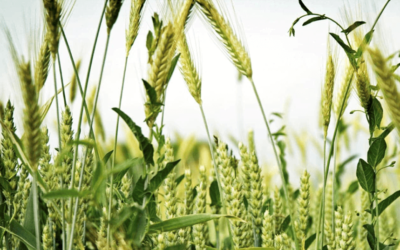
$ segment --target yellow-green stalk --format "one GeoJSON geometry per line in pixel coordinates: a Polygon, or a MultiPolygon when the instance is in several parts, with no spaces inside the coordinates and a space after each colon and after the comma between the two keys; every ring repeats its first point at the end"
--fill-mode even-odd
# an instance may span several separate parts
{"type": "MultiPolygon", "coordinates": [[[[74,74],[70,82],[70,102],[73,103],[76,97],[77,85],[77,77],[79,77],[80,76],[76,76],[75,73],[74,74]]],[[[76,65],[76,69],[79,74],[79,72],[81,64],[81,60],[77,60],[76,65]]]]}

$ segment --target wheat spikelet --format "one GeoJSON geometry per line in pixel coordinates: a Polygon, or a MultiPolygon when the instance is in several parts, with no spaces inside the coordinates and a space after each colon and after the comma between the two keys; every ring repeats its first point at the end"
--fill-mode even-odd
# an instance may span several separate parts
{"type": "Polygon", "coordinates": [[[49,36],[46,34],[43,40],[42,44],[40,48],[38,57],[35,64],[35,83],[39,91],[43,88],[44,85],[48,75],[50,60],[50,53],[48,40],[47,36],[49,36]]]}
{"type": "Polygon", "coordinates": [[[201,88],[202,82],[197,69],[196,68],[190,52],[189,47],[187,43],[186,37],[183,33],[177,45],[177,50],[180,54],[179,63],[180,61],[180,70],[188,87],[190,93],[198,104],[202,105],[201,92],[201,88]]]}
{"type": "Polygon", "coordinates": [[[300,231],[298,239],[301,243],[303,246],[303,241],[305,241],[306,237],[306,231],[309,212],[308,214],[309,207],[310,195],[310,185],[309,180],[310,176],[306,169],[304,170],[303,174],[300,179],[301,181],[300,192],[300,196],[298,201],[299,203],[299,227],[300,231]]]}
{"type": "Polygon", "coordinates": [[[59,25],[61,20],[62,5],[62,1],[58,0],[43,0],[43,2],[45,10],[45,16],[47,27],[47,32],[46,39],[48,43],[49,49],[52,55],[54,61],[56,55],[58,51],[58,48],[60,36],[60,29],[59,25]]]}
{"type": "Polygon", "coordinates": [[[270,215],[268,209],[264,214],[263,226],[262,235],[262,247],[273,247],[273,231],[274,233],[273,224],[273,217],[270,215]]]}
{"type": "Polygon", "coordinates": [[[391,118],[393,123],[400,133],[400,105],[399,107],[400,99],[400,95],[397,88],[395,81],[393,77],[393,73],[391,69],[388,65],[387,62],[379,50],[375,50],[369,49],[368,51],[370,56],[372,60],[374,70],[377,76],[378,84],[383,94],[388,107],[391,118]]]}
{"type": "MultiPolygon", "coordinates": [[[[199,170],[200,174],[200,182],[198,187],[197,190],[196,207],[195,212],[197,214],[205,213],[206,209],[206,205],[207,185],[207,180],[206,171],[204,166],[200,166],[199,170]]],[[[207,225],[204,223],[200,223],[202,224],[198,224],[194,225],[193,230],[193,239],[196,250],[201,249],[205,249],[206,240],[207,240],[205,237],[205,233],[207,225]]]]}
{"type": "Polygon", "coordinates": [[[214,30],[219,36],[225,47],[234,65],[238,68],[239,72],[249,78],[252,78],[252,70],[251,61],[249,56],[247,52],[242,43],[232,29],[229,23],[225,19],[218,11],[214,5],[211,0],[196,0],[200,7],[204,15],[208,20],[212,26],[214,30]]]}
{"type": "Polygon", "coordinates": [[[111,30],[117,19],[121,8],[123,3],[123,0],[110,0],[107,7],[105,15],[106,20],[107,30],[108,35],[110,34],[111,30]]]}
{"type": "Polygon", "coordinates": [[[4,114],[5,110],[4,109],[4,105],[2,101],[0,99],[0,120],[2,121],[4,118],[4,114]]]}
{"type": "Polygon", "coordinates": [[[360,101],[362,107],[366,110],[368,110],[371,102],[371,97],[370,82],[365,62],[363,62],[356,72],[356,78],[355,85],[356,91],[360,101]]]}
{"type": "Polygon", "coordinates": [[[347,95],[346,92],[347,88],[348,90],[348,86],[352,84],[353,80],[353,74],[354,72],[352,67],[349,62],[348,64],[347,62],[343,78],[341,82],[341,84],[337,93],[336,92],[336,97],[334,101],[334,111],[337,118],[342,116],[347,106],[349,97],[350,97],[350,91],[347,92],[347,95]],[[344,105],[341,113],[340,110],[342,103],[344,103],[344,105]]]}
{"type": "Polygon", "coordinates": [[[129,22],[129,27],[127,31],[126,29],[126,56],[128,56],[132,46],[135,41],[138,34],[141,18],[141,13],[146,0],[132,0],[131,3],[130,15],[129,22]]]}
{"type": "MultiPolygon", "coordinates": [[[[76,95],[77,87],[77,77],[79,77],[75,75],[75,72],[70,82],[70,102],[73,103],[75,99],[76,95]]],[[[79,75],[79,72],[81,64],[81,60],[79,58],[76,63],[76,69],[79,75]]]]}
{"type": "Polygon", "coordinates": [[[330,50],[328,48],[328,57],[326,65],[326,71],[324,87],[323,91],[322,106],[322,111],[324,130],[324,135],[326,138],[327,134],[327,131],[329,126],[331,114],[331,110],[333,94],[334,83],[336,71],[335,67],[336,68],[333,57],[330,50]]]}
{"type": "Polygon", "coordinates": [[[33,169],[37,169],[38,162],[41,155],[41,136],[40,127],[41,121],[40,108],[38,102],[37,89],[35,85],[32,81],[32,77],[30,63],[25,63],[21,62],[18,66],[18,70],[22,89],[23,97],[25,105],[24,116],[24,124],[25,136],[24,138],[25,152],[30,164],[33,169]]]}
{"type": "MultiPolygon", "coordinates": [[[[174,34],[173,27],[170,22],[167,26],[163,27],[161,32],[161,36],[156,49],[153,56],[148,74],[148,81],[151,86],[155,89],[157,97],[157,102],[161,103],[163,99],[165,90],[167,86],[166,82],[169,70],[171,65],[173,49],[174,39],[174,34]]],[[[156,118],[157,118],[158,112],[154,112],[149,105],[145,105],[145,112],[148,126],[152,127],[156,118]]],[[[147,102],[150,102],[150,98],[147,94],[147,102]]]]}

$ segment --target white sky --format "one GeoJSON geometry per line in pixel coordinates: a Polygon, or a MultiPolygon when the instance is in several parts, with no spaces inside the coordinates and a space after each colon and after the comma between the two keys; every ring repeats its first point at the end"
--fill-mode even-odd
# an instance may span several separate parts
{"type": "MultiPolygon", "coordinates": [[[[337,32],[336,27],[327,21],[318,22],[305,27],[299,22],[296,27],[296,37],[288,37],[288,30],[294,20],[304,13],[296,0],[232,0],[237,18],[241,25],[242,37],[246,42],[252,61],[255,82],[264,106],[266,113],[285,112],[287,126],[297,131],[307,129],[312,136],[320,139],[322,132],[318,127],[319,102],[324,73],[327,35],[329,30],[337,32]]],[[[254,128],[260,160],[272,161],[272,154],[262,154],[271,148],[257,103],[249,82],[245,79],[239,84],[236,79],[237,72],[211,34],[210,30],[196,13],[188,34],[197,62],[201,65],[203,82],[202,95],[205,110],[212,133],[219,134],[224,138],[231,134],[245,141],[247,129],[254,128]]],[[[110,108],[118,106],[118,101],[125,55],[125,30],[128,22],[130,1],[126,0],[112,32],[100,96],[100,108],[108,137],[114,137],[116,115],[110,108]]],[[[150,16],[154,11],[159,11],[159,1],[150,0],[147,4],[139,35],[133,47],[129,61],[122,109],[130,115],[136,123],[144,128],[144,92],[141,78],[147,79],[146,69],[147,51],[145,47],[146,34],[152,27],[150,16]]],[[[190,95],[178,69],[172,79],[168,89],[165,114],[166,134],[173,137],[176,131],[185,136],[193,134],[205,139],[205,131],[197,104],[190,95]]],[[[99,0],[78,0],[65,28],[75,59],[83,58],[81,78],[84,81],[94,38],[103,3],[99,0]]],[[[22,48],[26,48],[26,30],[37,29],[41,22],[41,0],[0,0],[0,23],[7,25],[18,39],[22,48]]],[[[392,52],[399,48],[400,38],[398,27],[400,20],[400,1],[392,1],[382,17],[378,31],[385,34],[386,52],[392,52]],[[385,30],[380,29],[384,24],[385,30]]],[[[15,90],[18,90],[4,36],[0,36],[0,99],[4,102],[9,98],[16,99],[15,90]]],[[[312,12],[321,13],[340,21],[340,12],[346,3],[354,9],[356,1],[303,0],[312,12]]],[[[104,20],[97,47],[90,79],[90,84],[96,84],[99,78],[101,62],[105,45],[106,30],[104,20]]],[[[369,15],[365,28],[369,28],[380,9],[386,1],[382,0],[362,0],[363,11],[369,15]]],[[[72,69],[64,43],[61,41],[60,48],[65,83],[71,79],[72,69]]],[[[44,103],[54,92],[53,81],[50,73],[42,98],[44,103]]],[[[359,109],[357,98],[352,96],[353,109],[359,109]]],[[[54,104],[49,121],[52,125],[55,118],[54,104]]],[[[78,115],[79,102],[74,102],[74,115],[78,115]]],[[[17,106],[22,104],[20,99],[15,101],[17,106]]],[[[17,123],[18,129],[22,130],[22,123],[17,123]]],[[[226,1],[226,5],[231,6],[231,1],[226,1]]]]}

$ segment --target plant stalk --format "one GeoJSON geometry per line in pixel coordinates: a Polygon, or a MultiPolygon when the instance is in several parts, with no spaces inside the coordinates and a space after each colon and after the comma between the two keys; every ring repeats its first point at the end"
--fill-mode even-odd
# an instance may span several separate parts
{"type": "MultiPolygon", "coordinates": [[[[256,87],[252,78],[248,78],[251,83],[259,106],[268,132],[269,138],[271,141],[274,153],[278,166],[282,182],[282,185],[284,193],[285,202],[287,205],[289,212],[290,218],[294,218],[293,215],[292,210],[289,205],[289,197],[282,167],[277,151],[275,143],[273,139],[271,131],[260,99],[257,91],[256,87]]],[[[299,245],[297,239],[296,233],[292,222],[290,225],[294,239],[296,250],[299,250],[299,245]]]]}
{"type": "Polygon", "coordinates": [[[37,186],[37,168],[33,173],[32,187],[33,195],[33,203],[34,217],[36,240],[36,249],[41,249],[41,244],[40,238],[41,236],[40,231],[39,208],[39,200],[37,186]]]}
{"type": "MultiPolygon", "coordinates": [[[[116,154],[118,138],[119,124],[120,117],[121,116],[117,115],[116,128],[114,140],[114,148],[112,161],[111,168],[112,169],[114,168],[116,159],[116,154]]],[[[125,61],[121,88],[119,100],[119,104],[118,108],[121,109],[121,106],[124,88],[125,82],[126,71],[128,59],[128,56],[126,56],[125,61]]],[[[108,221],[112,220],[111,219],[112,198],[113,196],[113,173],[110,177],[110,188],[109,207],[107,217],[108,221]]],[[[109,247],[110,239],[110,223],[108,223],[107,230],[107,248],[109,247]]]]}

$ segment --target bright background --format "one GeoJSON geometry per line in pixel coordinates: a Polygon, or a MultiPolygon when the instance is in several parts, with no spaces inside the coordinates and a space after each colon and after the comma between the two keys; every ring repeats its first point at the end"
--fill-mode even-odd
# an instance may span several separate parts
{"type": "MultiPolygon", "coordinates": [[[[322,148],[322,131],[318,125],[321,88],[323,82],[328,31],[339,33],[335,26],[327,21],[321,21],[302,28],[300,21],[296,26],[296,37],[288,37],[288,31],[293,21],[304,12],[296,0],[269,1],[265,0],[232,0],[224,3],[249,51],[252,61],[255,82],[264,106],[266,113],[281,112],[285,113],[284,122],[288,127],[288,134],[301,136],[306,141],[313,137],[322,148]]],[[[245,78],[239,84],[236,70],[213,35],[211,29],[196,12],[190,26],[188,37],[196,61],[201,67],[203,83],[202,97],[211,132],[219,135],[227,141],[230,134],[244,141],[248,130],[252,128],[255,132],[258,153],[261,161],[274,162],[261,114],[249,82],[245,78]]],[[[128,24],[130,1],[126,0],[112,33],[101,90],[99,106],[106,129],[107,138],[114,137],[116,115],[110,108],[118,106],[118,101],[125,54],[125,29],[128,24]]],[[[153,27],[150,17],[155,11],[160,12],[161,1],[150,0],[146,5],[139,35],[130,54],[122,110],[126,111],[146,132],[143,105],[145,97],[141,78],[147,79],[147,51],[145,47],[146,34],[153,27]]],[[[166,134],[174,138],[176,132],[183,136],[194,134],[199,138],[206,140],[206,135],[198,106],[189,93],[178,69],[172,79],[168,88],[165,114],[166,134]]],[[[80,77],[84,81],[96,30],[103,4],[101,0],[77,0],[66,26],[66,31],[75,59],[83,58],[80,77]]],[[[30,32],[34,34],[41,27],[42,9],[40,0],[0,0],[0,24],[9,28],[16,39],[16,46],[24,51],[33,44],[30,32]]],[[[344,6],[349,6],[353,10],[361,10],[367,16],[365,28],[371,27],[374,19],[386,0],[372,0],[356,2],[317,0],[303,0],[312,12],[324,14],[338,20],[342,20],[344,6]]],[[[0,35],[0,98],[4,103],[9,98],[13,99],[20,116],[23,105],[5,38],[0,35]]],[[[384,13],[377,27],[377,34],[384,33],[386,37],[377,39],[385,45],[384,52],[389,53],[395,51],[400,43],[400,33],[398,32],[400,1],[392,1],[384,13]]],[[[105,45],[106,29],[103,21],[89,84],[97,84],[99,78],[101,62],[105,45]]],[[[73,72],[63,40],[60,45],[60,52],[65,82],[70,80],[73,72]]],[[[43,103],[54,93],[53,77],[50,73],[41,99],[43,103]]],[[[356,138],[362,142],[361,147],[351,149],[365,157],[367,134],[363,134],[356,138]]],[[[346,113],[346,117],[353,118],[348,111],[361,108],[353,91],[349,108],[346,113]]],[[[289,166],[304,166],[295,151],[289,158],[289,166]]],[[[305,167],[321,167],[321,161],[318,156],[305,167]]],[[[47,122],[55,125],[55,111],[54,104],[47,122]]],[[[73,108],[76,117],[80,103],[78,98],[73,108]]],[[[359,115],[359,123],[366,125],[365,118],[359,115]]],[[[339,67],[343,68],[344,60],[342,55],[339,60],[339,67]]],[[[23,125],[18,118],[17,127],[20,132],[23,125]]],[[[273,131],[281,125],[274,121],[273,131]]],[[[119,137],[123,140],[125,134],[121,133],[119,137]]],[[[55,135],[51,142],[55,142],[55,135]]]]}

